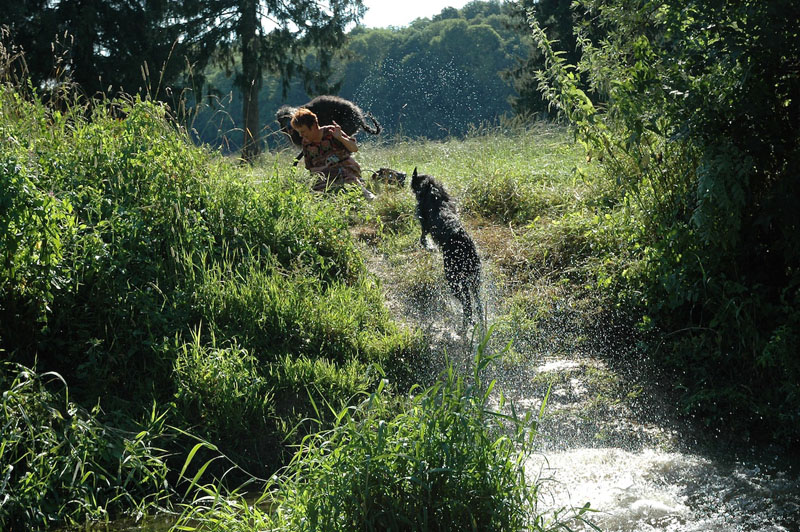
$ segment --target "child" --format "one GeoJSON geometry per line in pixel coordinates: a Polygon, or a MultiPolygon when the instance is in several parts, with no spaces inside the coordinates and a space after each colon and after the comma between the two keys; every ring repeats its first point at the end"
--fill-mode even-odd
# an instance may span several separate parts
{"type": "Polygon", "coordinates": [[[338,124],[320,127],[316,115],[311,111],[305,108],[300,108],[292,115],[291,126],[302,136],[302,147],[305,166],[311,173],[317,174],[321,177],[311,188],[315,191],[324,191],[340,187],[346,184],[356,184],[361,188],[365,198],[370,200],[375,196],[365,188],[361,180],[361,170],[360,166],[351,155],[359,150],[355,140],[344,133],[338,124]]]}

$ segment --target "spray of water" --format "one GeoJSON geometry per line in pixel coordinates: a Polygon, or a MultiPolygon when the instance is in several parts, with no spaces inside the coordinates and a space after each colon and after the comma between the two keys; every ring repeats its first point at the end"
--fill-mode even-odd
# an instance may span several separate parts
{"type": "MultiPolygon", "coordinates": [[[[638,360],[635,356],[614,357],[608,352],[619,349],[618,332],[596,324],[591,325],[567,302],[530,331],[502,321],[507,318],[503,292],[484,256],[483,294],[489,322],[502,324],[492,342],[498,348],[513,340],[509,356],[490,369],[498,383],[496,390],[511,398],[516,407],[537,412],[549,389],[547,412],[539,425],[541,453],[528,463],[529,476],[542,480],[541,505],[554,509],[591,505],[594,524],[606,532],[793,531],[800,530],[800,481],[786,472],[720,457],[709,457],[692,450],[690,430],[673,422],[665,395],[637,378],[642,368],[609,368],[608,359],[638,360]]],[[[431,351],[419,375],[435,375],[448,358],[467,369],[475,342],[470,331],[461,329],[460,309],[442,281],[420,285],[397,283],[397,267],[388,268],[375,256],[370,267],[383,279],[389,306],[398,320],[423,332],[431,351]]],[[[417,267],[418,255],[410,254],[405,268],[442,271],[435,254],[417,267]]]]}

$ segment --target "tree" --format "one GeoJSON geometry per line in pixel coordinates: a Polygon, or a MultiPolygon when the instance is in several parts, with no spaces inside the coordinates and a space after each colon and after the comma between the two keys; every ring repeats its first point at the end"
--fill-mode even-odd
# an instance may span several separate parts
{"type": "MultiPolygon", "coordinates": [[[[573,0],[519,0],[507,4],[511,22],[510,27],[524,35],[530,36],[529,16],[533,18],[548,38],[562,52],[568,64],[577,64],[580,54],[578,48],[574,28],[580,17],[581,7],[577,5],[572,8],[573,0]]],[[[519,95],[512,102],[512,106],[517,113],[523,114],[547,112],[548,103],[542,96],[535,73],[544,68],[544,57],[528,40],[527,55],[519,58],[516,65],[503,73],[504,77],[513,84],[519,95]]]]}
{"type": "Polygon", "coordinates": [[[176,3],[165,0],[62,0],[58,2],[43,0],[24,0],[10,3],[10,8],[4,15],[4,23],[9,26],[12,41],[23,49],[30,78],[36,86],[43,86],[53,77],[57,68],[90,95],[113,88],[111,93],[124,90],[133,94],[152,81],[142,77],[144,62],[148,63],[148,70],[162,82],[176,79],[184,65],[178,58],[181,54],[181,43],[178,38],[183,27],[175,22],[170,9],[176,3]],[[54,66],[54,52],[61,62],[54,66]]]}
{"type": "Polygon", "coordinates": [[[518,46],[519,37],[504,27],[501,6],[495,2],[473,2],[468,5],[471,17],[462,16],[467,9],[457,10],[446,9],[432,19],[419,18],[407,27],[398,29],[362,29],[354,31],[348,45],[354,59],[343,66],[344,78],[342,94],[353,99],[378,117],[386,133],[433,138],[465,134],[475,125],[491,121],[511,110],[508,101],[513,92],[497,73],[512,65],[511,50],[518,46]]]}
{"type": "Polygon", "coordinates": [[[332,72],[331,61],[334,54],[345,41],[345,29],[362,18],[365,9],[362,0],[296,0],[289,2],[274,0],[189,0],[181,4],[180,18],[185,22],[185,35],[189,41],[196,71],[200,71],[212,60],[231,68],[236,57],[240,57],[241,72],[236,75],[235,84],[243,94],[243,159],[250,161],[260,152],[258,95],[265,72],[281,75],[286,89],[291,78],[297,75],[301,76],[309,93],[330,92],[327,81],[332,72]],[[314,51],[315,61],[309,64],[306,60],[309,51],[314,51]]]}

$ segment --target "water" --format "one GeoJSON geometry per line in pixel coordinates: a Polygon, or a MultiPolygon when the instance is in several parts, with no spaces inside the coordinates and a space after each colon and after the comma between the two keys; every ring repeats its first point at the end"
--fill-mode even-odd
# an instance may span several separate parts
{"type": "MultiPolygon", "coordinates": [[[[712,531],[737,532],[753,531],[764,532],[800,531],[800,480],[784,466],[780,454],[746,461],[737,458],[720,444],[714,451],[702,451],[695,438],[696,430],[673,420],[668,399],[657,388],[636,378],[642,368],[610,368],[605,360],[613,359],[614,344],[601,338],[590,339],[576,312],[566,310],[528,336],[511,331],[516,337],[511,360],[497,362],[489,376],[498,379],[496,390],[512,400],[517,408],[537,413],[549,389],[545,415],[538,425],[540,453],[530,458],[527,468],[531,479],[541,481],[539,511],[555,512],[563,508],[579,508],[590,502],[592,523],[605,532],[689,532],[712,531]]],[[[437,364],[444,365],[445,355],[468,372],[474,347],[460,328],[460,310],[445,291],[428,295],[428,299],[410,298],[397,291],[398,285],[379,263],[370,265],[382,278],[390,308],[399,320],[424,330],[437,364]]],[[[489,303],[490,322],[502,304],[501,290],[492,283],[490,264],[483,294],[489,303]]],[[[495,351],[509,340],[502,336],[492,343],[495,351]]],[[[571,523],[573,530],[594,530],[586,524],[571,523]]]]}
{"type": "MultiPolygon", "coordinates": [[[[528,460],[529,475],[542,481],[542,508],[579,508],[588,503],[596,512],[591,514],[591,522],[606,532],[662,532],[739,531],[779,532],[800,530],[800,480],[784,466],[780,454],[743,461],[717,447],[705,445],[702,453],[693,435],[695,430],[670,420],[664,397],[654,390],[639,388],[636,400],[620,399],[614,390],[636,389],[639,385],[611,370],[599,359],[579,352],[574,359],[553,357],[542,358],[524,378],[517,372],[505,380],[500,370],[497,375],[499,383],[518,405],[538,411],[551,383],[545,417],[540,421],[541,453],[528,460]],[[533,381],[539,385],[524,385],[533,381]],[[605,392],[610,396],[599,399],[605,392]]],[[[576,524],[574,530],[592,530],[589,526],[576,524]]]]}
{"type": "Polygon", "coordinates": [[[682,532],[718,530],[723,531],[787,531],[798,530],[800,511],[798,507],[798,481],[781,472],[769,473],[754,465],[738,464],[724,466],[711,459],[697,455],[649,449],[633,452],[613,447],[603,448],[579,448],[550,454],[530,460],[530,469],[546,480],[545,496],[553,507],[579,507],[588,502],[599,511],[592,516],[592,521],[604,531],[633,532],[656,531],[682,532]]]}

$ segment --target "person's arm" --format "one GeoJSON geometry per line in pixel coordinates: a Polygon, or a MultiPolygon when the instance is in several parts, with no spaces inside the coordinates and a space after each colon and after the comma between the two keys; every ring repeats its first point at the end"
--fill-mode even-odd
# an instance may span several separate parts
{"type": "Polygon", "coordinates": [[[334,121],[332,125],[334,126],[332,133],[333,137],[337,139],[349,152],[354,153],[358,151],[358,146],[355,140],[344,133],[339,125],[334,121]]]}

